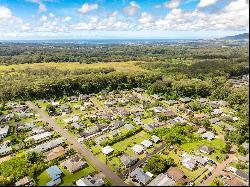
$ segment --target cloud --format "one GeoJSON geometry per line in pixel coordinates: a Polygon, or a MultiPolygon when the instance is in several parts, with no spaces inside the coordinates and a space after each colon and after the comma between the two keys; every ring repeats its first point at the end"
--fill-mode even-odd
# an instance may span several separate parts
{"type": "Polygon", "coordinates": [[[212,5],[218,2],[218,0],[201,0],[199,4],[198,5],[199,8],[204,8],[212,5]]]}
{"type": "Polygon", "coordinates": [[[158,9],[162,7],[161,6],[160,4],[156,4],[155,6],[154,4],[154,8],[158,9]]]}
{"type": "Polygon", "coordinates": [[[78,10],[81,14],[85,14],[93,10],[99,9],[98,8],[98,4],[94,3],[96,4],[90,4],[87,3],[83,4],[81,8],[78,9],[78,10]]]}
{"type": "Polygon", "coordinates": [[[10,9],[4,6],[0,6],[0,25],[8,25],[14,23],[23,23],[23,20],[19,18],[14,16],[12,13],[10,9]]]}
{"type": "Polygon", "coordinates": [[[184,11],[178,8],[176,9],[172,9],[170,13],[169,13],[162,19],[156,21],[156,28],[160,30],[168,30],[193,31],[222,30],[246,30],[249,26],[249,6],[246,0],[237,0],[231,2],[227,5],[221,10],[216,12],[209,13],[205,13],[197,9],[190,11],[184,11]]]}
{"type": "Polygon", "coordinates": [[[48,17],[44,15],[40,18],[40,21],[45,22],[43,21],[47,21],[48,17]]]}
{"type": "Polygon", "coordinates": [[[167,8],[171,9],[178,8],[181,2],[181,0],[171,0],[171,1],[164,3],[164,6],[167,8]]]}
{"type": "Polygon", "coordinates": [[[49,12],[48,17],[54,18],[56,16],[52,13],[50,13],[49,12]]]}
{"type": "Polygon", "coordinates": [[[134,16],[138,11],[140,8],[140,6],[135,3],[137,2],[131,1],[129,6],[125,7],[123,10],[124,13],[130,16],[134,16]]]}
{"type": "Polygon", "coordinates": [[[152,28],[153,26],[153,16],[151,14],[144,12],[143,12],[138,20],[138,21],[140,25],[139,29],[141,29],[152,28]]]}
{"type": "Polygon", "coordinates": [[[43,2],[44,1],[49,1],[50,2],[54,0],[26,0],[26,1],[38,4],[39,6],[39,10],[38,11],[39,13],[47,11],[47,7],[46,6],[43,2]]]}
{"type": "Polygon", "coordinates": [[[64,22],[72,21],[71,20],[72,18],[68,16],[65,17],[61,20],[64,22]]]}
{"type": "Polygon", "coordinates": [[[11,13],[10,9],[6,8],[8,7],[0,6],[0,21],[8,20],[12,18],[13,16],[12,15],[12,11],[11,13]]]}

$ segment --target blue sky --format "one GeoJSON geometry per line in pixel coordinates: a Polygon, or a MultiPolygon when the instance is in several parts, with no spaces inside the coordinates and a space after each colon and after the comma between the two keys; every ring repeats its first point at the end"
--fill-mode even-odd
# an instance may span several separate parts
{"type": "Polygon", "coordinates": [[[211,38],[248,32],[249,12],[249,0],[133,0],[61,0],[0,0],[0,39],[79,39],[95,39],[99,38],[103,39],[120,38],[168,38],[172,39],[201,38],[211,38]]]}

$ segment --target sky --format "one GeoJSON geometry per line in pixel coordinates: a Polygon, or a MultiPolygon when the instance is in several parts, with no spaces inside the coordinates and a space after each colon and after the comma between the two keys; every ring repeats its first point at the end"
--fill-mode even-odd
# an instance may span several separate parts
{"type": "Polygon", "coordinates": [[[238,34],[246,32],[249,32],[249,0],[131,0],[34,0],[0,0],[0,40],[29,40],[52,39],[199,39],[201,38],[206,39],[238,34]]]}

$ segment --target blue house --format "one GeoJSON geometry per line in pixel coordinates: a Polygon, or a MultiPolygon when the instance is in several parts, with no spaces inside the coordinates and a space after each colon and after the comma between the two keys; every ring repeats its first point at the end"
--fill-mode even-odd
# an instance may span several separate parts
{"type": "Polygon", "coordinates": [[[61,183],[61,179],[60,179],[62,172],[59,167],[55,165],[53,166],[52,166],[46,170],[49,175],[52,179],[51,181],[46,184],[46,186],[53,186],[61,183]]]}

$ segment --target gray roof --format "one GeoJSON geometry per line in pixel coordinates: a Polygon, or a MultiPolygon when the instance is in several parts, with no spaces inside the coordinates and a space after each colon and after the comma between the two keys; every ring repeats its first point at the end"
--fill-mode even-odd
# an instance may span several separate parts
{"type": "Polygon", "coordinates": [[[124,126],[127,130],[131,130],[135,128],[134,127],[132,124],[125,124],[124,126]]]}
{"type": "Polygon", "coordinates": [[[4,143],[2,144],[0,144],[0,155],[3,155],[8,153],[13,149],[6,144],[4,143]]]}
{"type": "Polygon", "coordinates": [[[200,151],[205,152],[209,154],[213,151],[215,150],[211,147],[204,145],[203,145],[199,147],[200,151]]]}
{"type": "Polygon", "coordinates": [[[187,103],[191,101],[192,99],[188,97],[186,97],[178,99],[182,102],[187,103]]]}
{"type": "Polygon", "coordinates": [[[144,173],[143,169],[139,168],[136,168],[135,170],[130,173],[130,177],[133,177],[134,178],[139,182],[145,185],[148,183],[151,178],[145,173],[144,173]]]}
{"type": "Polygon", "coordinates": [[[139,160],[138,157],[134,156],[135,157],[131,157],[127,154],[123,154],[120,158],[121,162],[127,167],[129,167],[133,165],[139,160]]]}
{"type": "Polygon", "coordinates": [[[243,179],[248,181],[249,179],[249,174],[241,170],[236,170],[235,174],[242,178],[243,178],[243,179]]]}
{"type": "Polygon", "coordinates": [[[149,131],[153,131],[155,127],[153,126],[155,125],[150,124],[146,124],[142,126],[144,127],[143,128],[149,131]]]}
{"type": "Polygon", "coordinates": [[[9,126],[7,125],[5,126],[0,128],[0,136],[5,135],[7,135],[9,128],[9,126]]]}
{"type": "Polygon", "coordinates": [[[153,180],[147,185],[149,186],[175,186],[175,181],[170,178],[165,174],[162,173],[160,174],[153,180]]]}
{"type": "Polygon", "coordinates": [[[37,145],[35,148],[30,150],[31,151],[43,152],[51,149],[55,147],[56,147],[64,142],[62,138],[56,138],[58,139],[54,139],[49,141],[42,144],[37,145]]]}
{"type": "Polygon", "coordinates": [[[80,179],[76,181],[76,186],[100,186],[104,185],[104,183],[103,179],[97,178],[98,177],[93,177],[89,175],[88,176],[80,179]]]}

